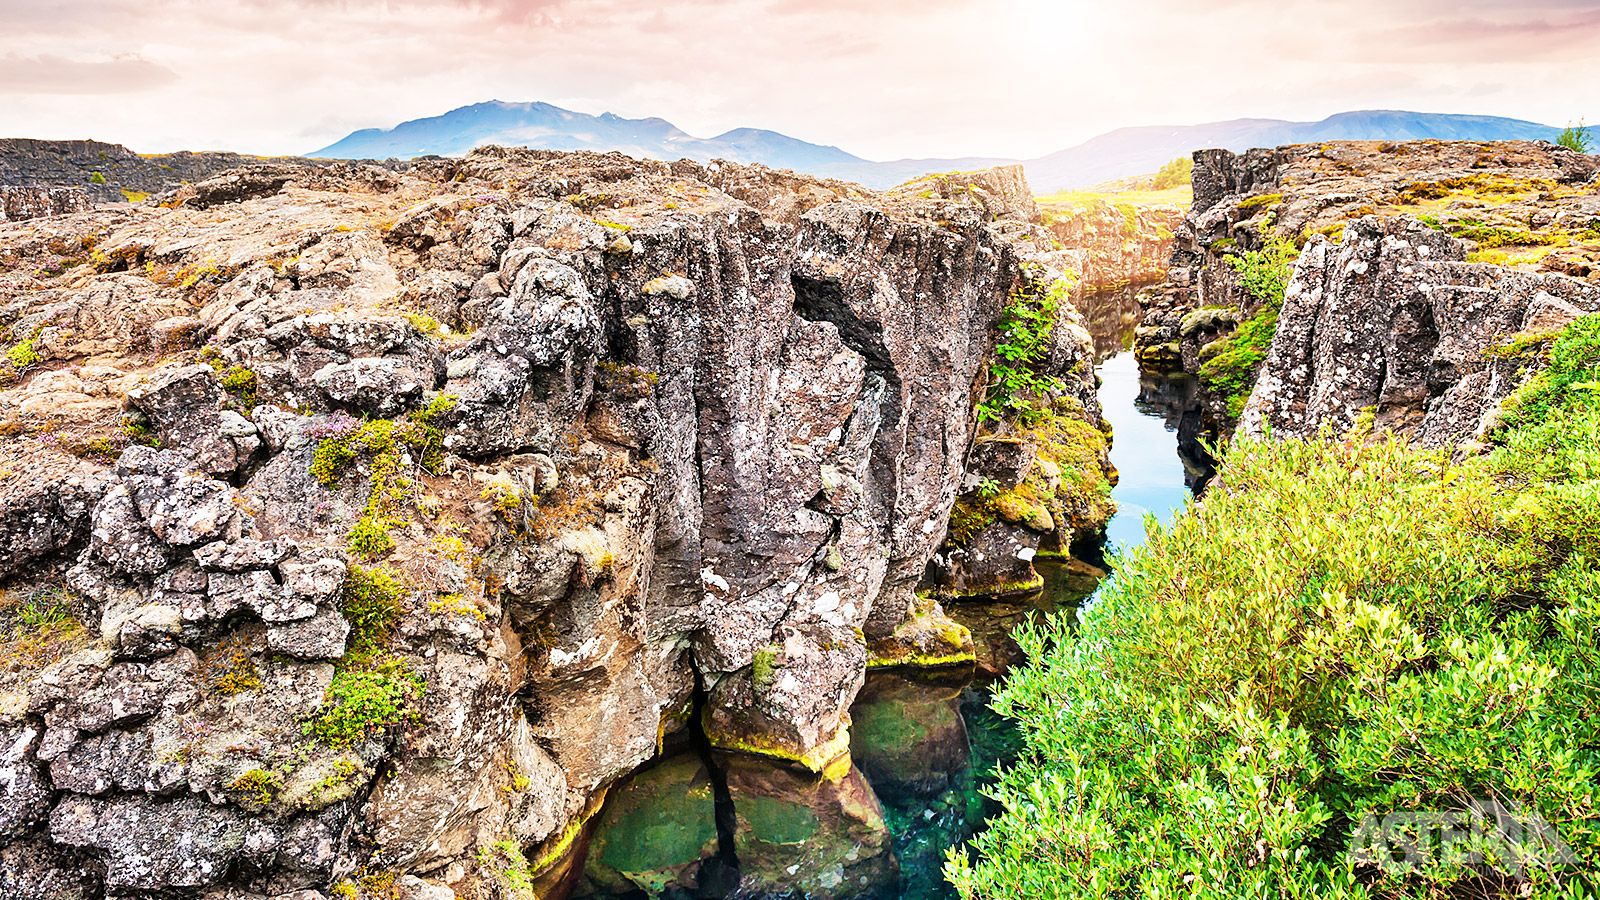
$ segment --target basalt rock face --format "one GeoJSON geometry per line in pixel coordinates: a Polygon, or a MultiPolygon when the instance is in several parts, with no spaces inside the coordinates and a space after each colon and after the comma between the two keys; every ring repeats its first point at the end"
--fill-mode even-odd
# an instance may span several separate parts
{"type": "Polygon", "coordinates": [[[1165,277],[1183,213],[1178,206],[1117,204],[1096,199],[1061,207],[1052,207],[1046,226],[1054,239],[1074,256],[1071,268],[1080,275],[1073,294],[1079,306],[1086,309],[1096,304],[1086,298],[1133,286],[1150,284],[1165,277]]]}
{"type": "Polygon", "coordinates": [[[82,189],[67,187],[10,186],[0,185],[0,222],[13,221],[85,211],[89,206],[89,198],[82,189]]]}
{"type": "Polygon", "coordinates": [[[1375,427],[1428,447],[1451,447],[1484,433],[1501,401],[1519,386],[1526,361],[1495,351],[1520,337],[1546,334],[1600,308],[1600,286],[1565,276],[1463,262],[1467,245],[1410,217],[1368,217],[1349,223],[1339,245],[1319,238],[1308,245],[1294,269],[1272,345],[1238,427],[1243,434],[1309,438],[1325,427],[1338,434],[1353,426],[1360,411],[1371,410],[1375,427]]]}
{"type": "MultiPolygon", "coordinates": [[[[1476,427],[1453,417],[1467,415],[1464,392],[1482,391],[1486,403],[1504,395],[1511,385],[1475,381],[1485,365],[1468,359],[1491,339],[1484,334],[1456,341],[1447,334],[1461,315],[1445,305],[1474,303],[1503,335],[1517,332],[1532,297],[1544,290],[1570,304],[1600,277],[1600,160],[1543,142],[1335,142],[1233,153],[1212,149],[1195,153],[1193,206],[1178,233],[1165,286],[1144,295],[1145,312],[1134,344],[1146,371],[1198,373],[1237,328],[1270,304],[1244,290],[1234,260],[1279,240],[1304,251],[1267,368],[1261,403],[1251,403],[1250,430],[1264,421],[1299,431],[1304,423],[1339,425],[1354,413],[1329,411],[1346,402],[1388,410],[1384,420],[1425,443],[1450,443],[1476,427]],[[1314,369],[1313,356],[1326,369],[1338,351],[1361,356],[1349,378],[1314,369]],[[1334,339],[1331,323],[1336,316],[1351,333],[1334,339]],[[1435,265],[1441,256],[1460,263],[1454,268],[1435,265]],[[1404,322],[1427,312],[1438,320],[1404,322]],[[1323,331],[1313,336],[1313,320],[1320,318],[1323,331]],[[1420,365],[1430,370],[1424,376],[1406,368],[1420,365]],[[1446,412],[1424,412],[1442,403],[1452,411],[1446,412]]],[[[1210,392],[1202,378],[1205,431],[1217,436],[1239,424],[1239,410],[1210,392]]]]}
{"type": "MultiPolygon", "coordinates": [[[[93,141],[59,141],[28,139],[0,139],[0,185],[49,186],[74,186],[91,203],[119,202],[126,199],[125,191],[151,195],[176,188],[183,184],[205,180],[228,170],[260,162],[260,158],[225,152],[180,152],[169,154],[141,155],[122,145],[93,141]]],[[[272,162],[309,164],[313,161],[287,158],[272,162]]],[[[72,211],[58,208],[57,213],[72,211]]]]}
{"type": "MultiPolygon", "coordinates": [[[[0,303],[13,343],[1,390],[0,575],[29,606],[0,606],[0,636],[11,663],[0,676],[0,881],[20,897],[187,896],[223,890],[269,896],[324,889],[355,873],[408,873],[405,890],[488,895],[516,882],[511,846],[545,872],[571,857],[614,783],[655,755],[666,735],[693,727],[736,769],[732,839],[752,859],[747,894],[790,890],[795,870],[815,896],[850,896],[895,871],[877,802],[849,760],[848,712],[870,659],[935,660],[962,634],[919,589],[962,484],[996,320],[1013,291],[1042,290],[1021,267],[1061,251],[1011,239],[974,207],[931,198],[898,199],[752,167],[668,165],[619,156],[490,150],[397,173],[362,165],[254,167],[175,191],[169,206],[93,211],[0,228],[0,303]],[[787,840],[797,822],[882,853],[797,853],[787,840]],[[770,215],[716,186],[764,199],[770,215]]],[[[1091,353],[1081,327],[1060,329],[1050,353],[1062,400],[1093,424],[1091,353]]]]}

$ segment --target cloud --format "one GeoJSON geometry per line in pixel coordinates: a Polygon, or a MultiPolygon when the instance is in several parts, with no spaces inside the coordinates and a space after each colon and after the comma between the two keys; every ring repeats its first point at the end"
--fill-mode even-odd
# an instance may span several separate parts
{"type": "Polygon", "coordinates": [[[0,9],[0,135],[95,136],[147,151],[218,146],[262,153],[305,152],[361,127],[385,127],[487,99],[540,100],[584,112],[663,117],[694,135],[709,136],[740,126],[768,128],[872,158],[978,155],[1035,157],[1125,125],[1191,123],[1247,116],[1314,119],[1346,109],[1395,108],[1508,115],[1558,123],[1581,116],[1600,120],[1600,0],[1221,0],[1199,5],[1190,0],[735,0],[274,0],[2,0],[0,9]],[[104,103],[101,99],[140,90],[140,104],[104,103]]]}
{"type": "Polygon", "coordinates": [[[137,93],[178,81],[178,75],[170,69],[137,56],[124,56],[94,61],[76,61],[48,55],[27,57],[12,53],[0,57],[0,93],[17,94],[66,94],[89,95],[137,93]]]}

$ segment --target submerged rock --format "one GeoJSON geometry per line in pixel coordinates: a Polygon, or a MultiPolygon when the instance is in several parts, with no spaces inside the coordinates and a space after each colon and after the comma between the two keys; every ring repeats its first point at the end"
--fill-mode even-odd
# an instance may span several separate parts
{"type": "Polygon", "coordinates": [[[899,872],[881,804],[859,769],[850,766],[819,777],[733,757],[725,757],[727,783],[734,811],[733,842],[740,870],[739,894],[743,896],[787,896],[796,892],[821,900],[875,896],[894,883],[899,872]]]}
{"type": "Polygon", "coordinates": [[[632,775],[612,791],[590,841],[585,876],[587,884],[576,893],[580,896],[592,893],[621,894],[640,889],[650,896],[661,896],[670,889],[693,891],[698,885],[701,868],[718,853],[718,833],[712,776],[696,754],[676,756],[632,775]]]}

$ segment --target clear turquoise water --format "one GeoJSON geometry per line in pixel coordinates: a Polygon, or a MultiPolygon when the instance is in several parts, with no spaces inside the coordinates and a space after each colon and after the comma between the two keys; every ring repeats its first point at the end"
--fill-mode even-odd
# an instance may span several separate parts
{"type": "Polygon", "coordinates": [[[1103,381],[1098,392],[1104,415],[1113,427],[1112,462],[1120,476],[1112,494],[1120,508],[1107,527],[1107,550],[1124,550],[1141,545],[1145,539],[1145,517],[1152,514],[1165,524],[1181,511],[1193,493],[1188,483],[1190,472],[1178,452],[1177,423],[1167,409],[1141,397],[1156,393],[1154,379],[1142,379],[1132,352],[1125,349],[1101,363],[1097,369],[1103,381]]]}

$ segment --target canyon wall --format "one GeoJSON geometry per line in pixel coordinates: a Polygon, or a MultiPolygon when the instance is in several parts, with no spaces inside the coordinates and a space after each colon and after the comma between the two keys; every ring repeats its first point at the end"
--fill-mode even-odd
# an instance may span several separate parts
{"type": "Polygon", "coordinates": [[[71,187],[11,186],[0,184],[0,223],[52,215],[60,215],[87,210],[89,206],[88,197],[82,189],[71,187]]]}
{"type": "MultiPolygon", "coordinates": [[[[895,196],[764,169],[492,148],[402,172],[356,164],[251,166],[174,189],[156,205],[108,208],[0,227],[0,309],[13,341],[0,370],[0,575],[10,588],[0,613],[6,668],[0,675],[0,894],[23,897],[314,895],[332,885],[417,896],[510,896],[536,878],[543,896],[565,893],[610,789],[669,743],[692,738],[714,754],[718,843],[734,842],[747,895],[803,887],[811,896],[850,896],[894,873],[880,812],[851,760],[848,711],[869,666],[970,664],[975,648],[924,585],[966,475],[995,327],[1011,297],[1047,291],[1071,260],[1025,223],[942,197],[895,196]],[[798,804],[852,852],[800,860],[780,842],[762,853],[757,811],[798,804]]],[[[1090,342],[1069,302],[1040,361],[1067,419],[1098,434],[1090,342]]]]}
{"type": "Polygon", "coordinates": [[[1337,142],[1234,153],[1212,149],[1195,153],[1194,204],[1177,234],[1169,279],[1159,292],[1150,292],[1135,348],[1146,371],[1200,374],[1205,432],[1222,436],[1238,425],[1253,434],[1303,435],[1350,426],[1359,410],[1371,407],[1380,425],[1428,445],[1451,444],[1478,432],[1499,400],[1516,387],[1518,364],[1489,351],[1531,329],[1550,329],[1589,309],[1600,278],[1600,159],[1539,142],[1337,142]],[[1245,287],[1240,267],[1276,253],[1290,262],[1282,298],[1255,296],[1245,287]]]}

